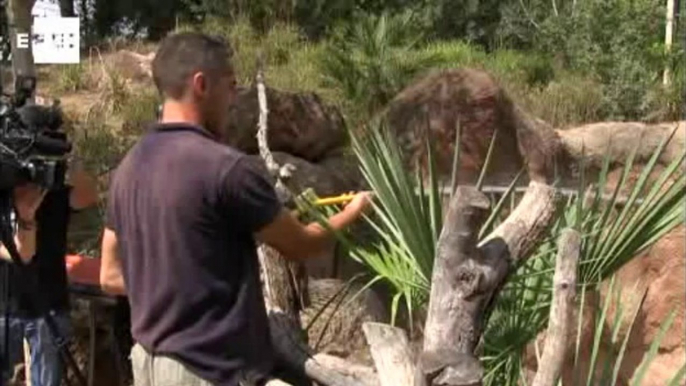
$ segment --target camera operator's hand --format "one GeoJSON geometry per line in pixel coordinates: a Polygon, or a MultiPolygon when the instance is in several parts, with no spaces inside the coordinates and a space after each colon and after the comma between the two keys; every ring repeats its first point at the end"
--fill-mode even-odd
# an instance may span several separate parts
{"type": "Polygon", "coordinates": [[[18,219],[20,222],[29,223],[33,223],[35,220],[35,214],[47,192],[47,190],[40,186],[33,184],[25,184],[14,188],[14,201],[18,219]]]}
{"type": "MultiPolygon", "coordinates": [[[[36,224],[35,215],[47,191],[43,188],[34,184],[25,184],[14,188],[14,205],[16,213],[18,229],[14,237],[14,243],[20,259],[27,264],[34,256],[36,249],[36,232],[37,228],[36,224]]],[[[16,261],[5,245],[0,245],[0,259],[11,261],[16,261]]]]}

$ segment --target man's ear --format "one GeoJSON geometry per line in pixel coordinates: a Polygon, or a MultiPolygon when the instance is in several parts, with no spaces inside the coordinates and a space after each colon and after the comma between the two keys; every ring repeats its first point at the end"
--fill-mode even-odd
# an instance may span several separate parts
{"type": "Polygon", "coordinates": [[[198,72],[193,75],[191,82],[192,82],[191,86],[193,91],[193,93],[196,97],[200,97],[205,96],[208,90],[208,85],[206,76],[202,72],[198,72]]]}

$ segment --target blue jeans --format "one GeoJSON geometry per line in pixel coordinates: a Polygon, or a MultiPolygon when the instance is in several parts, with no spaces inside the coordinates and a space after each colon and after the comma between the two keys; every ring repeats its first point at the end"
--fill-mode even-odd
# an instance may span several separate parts
{"type": "MultiPolygon", "coordinates": [[[[0,382],[0,386],[5,386],[11,377],[14,367],[23,361],[23,338],[27,340],[29,346],[31,359],[30,374],[32,386],[61,386],[63,370],[59,351],[53,339],[44,317],[34,318],[26,318],[11,316],[9,320],[9,341],[10,373],[3,372],[0,382]]],[[[71,325],[69,312],[51,312],[61,338],[68,339],[71,335],[71,325]]],[[[4,315],[0,315],[0,355],[4,355],[5,333],[5,320],[4,315]]]]}

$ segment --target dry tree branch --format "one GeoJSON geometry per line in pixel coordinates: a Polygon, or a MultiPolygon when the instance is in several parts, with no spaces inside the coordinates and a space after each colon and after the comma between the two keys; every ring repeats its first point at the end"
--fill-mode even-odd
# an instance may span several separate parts
{"type": "MultiPolygon", "coordinates": [[[[258,248],[258,255],[267,311],[269,316],[270,330],[278,360],[295,372],[303,374],[323,385],[334,386],[375,386],[375,378],[370,378],[369,374],[373,374],[373,370],[360,366],[356,366],[342,360],[332,361],[327,357],[313,356],[310,349],[301,339],[302,331],[300,324],[298,302],[299,296],[297,288],[307,289],[306,276],[302,267],[296,263],[287,261],[278,251],[262,243],[258,248]],[[340,370],[348,367],[346,371],[340,370]]],[[[293,194],[288,185],[288,181],[295,169],[292,164],[278,165],[268,147],[268,111],[266,91],[264,80],[262,55],[259,56],[256,81],[259,109],[257,140],[260,154],[266,165],[268,171],[276,180],[275,188],[281,201],[285,203],[293,200],[293,194]]]]}
{"type": "Polygon", "coordinates": [[[542,356],[532,386],[553,386],[557,385],[565,358],[567,339],[569,330],[577,280],[577,271],[581,242],[581,236],[577,231],[570,229],[564,229],[558,241],[558,250],[553,281],[553,294],[548,327],[542,356]]]}

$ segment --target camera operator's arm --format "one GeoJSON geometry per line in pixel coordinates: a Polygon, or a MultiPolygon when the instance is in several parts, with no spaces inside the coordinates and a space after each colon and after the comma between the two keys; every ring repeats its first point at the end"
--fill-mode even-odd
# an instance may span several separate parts
{"type": "Polygon", "coordinates": [[[72,209],[77,210],[86,208],[96,204],[98,200],[97,180],[87,173],[80,164],[80,162],[75,162],[71,164],[71,169],[68,174],[68,179],[67,183],[71,186],[70,199],[70,205],[72,209]]]}
{"type": "MultiPolygon", "coordinates": [[[[47,191],[36,185],[26,185],[15,188],[14,197],[17,220],[17,229],[14,240],[19,256],[23,262],[27,262],[31,260],[35,254],[36,248],[36,238],[37,224],[35,220],[35,214],[43,199],[47,191]]],[[[11,256],[5,244],[0,247],[0,258],[8,261],[12,261],[11,256]]]]}
{"type": "Polygon", "coordinates": [[[118,245],[116,233],[105,226],[102,243],[101,254],[100,285],[103,291],[112,295],[126,295],[125,282],[124,284],[120,259],[118,253],[118,245]]]}

